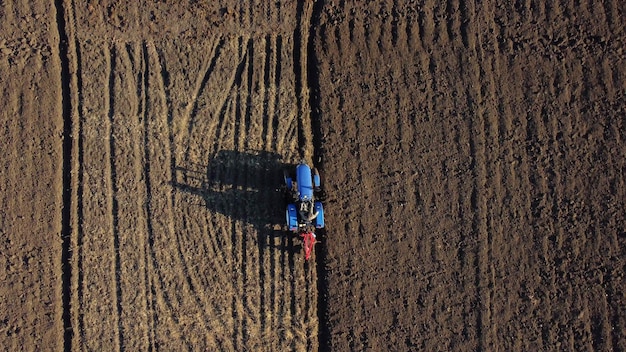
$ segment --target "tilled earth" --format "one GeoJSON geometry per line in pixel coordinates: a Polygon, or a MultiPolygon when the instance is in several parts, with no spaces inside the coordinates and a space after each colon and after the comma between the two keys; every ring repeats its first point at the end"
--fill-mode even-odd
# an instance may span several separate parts
{"type": "Polygon", "coordinates": [[[457,351],[626,350],[626,212],[626,62],[625,3],[618,1],[516,1],[504,5],[494,1],[253,1],[89,2],[29,0],[0,2],[1,143],[0,193],[4,207],[0,221],[0,346],[7,350],[213,350],[457,351]],[[321,170],[326,196],[327,227],[310,262],[304,260],[299,239],[283,232],[282,173],[303,159],[321,170]]]}

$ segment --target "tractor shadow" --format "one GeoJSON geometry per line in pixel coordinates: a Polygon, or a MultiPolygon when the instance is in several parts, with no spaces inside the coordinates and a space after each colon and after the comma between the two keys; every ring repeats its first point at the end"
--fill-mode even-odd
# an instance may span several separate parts
{"type": "Polygon", "coordinates": [[[283,170],[293,170],[297,164],[283,163],[279,154],[265,151],[250,151],[244,152],[228,150],[221,150],[209,159],[208,164],[189,164],[174,167],[171,184],[176,191],[182,192],[198,197],[201,205],[213,212],[222,214],[235,221],[240,221],[253,227],[258,235],[259,249],[274,248],[292,255],[301,251],[299,240],[293,241],[293,235],[287,231],[284,223],[285,195],[283,184],[283,170]]]}

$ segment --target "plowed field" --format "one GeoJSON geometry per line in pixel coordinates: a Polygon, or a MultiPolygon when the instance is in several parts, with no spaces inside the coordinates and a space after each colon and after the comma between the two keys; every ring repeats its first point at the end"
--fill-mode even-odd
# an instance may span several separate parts
{"type": "Polygon", "coordinates": [[[451,351],[626,350],[626,190],[626,58],[625,5],[620,1],[518,1],[503,5],[496,1],[305,1],[87,2],[0,1],[1,160],[0,191],[4,207],[0,221],[0,346],[5,350],[220,350],[451,351]],[[304,261],[300,240],[283,231],[282,174],[302,159],[320,168],[327,197],[325,207],[327,227],[310,262],[304,261]]]}
{"type": "Polygon", "coordinates": [[[366,6],[354,1],[341,5],[325,4],[317,37],[320,102],[326,175],[333,175],[327,212],[334,227],[326,242],[329,276],[328,302],[332,345],[336,350],[446,350],[453,351],[626,350],[625,279],[625,206],[626,63],[624,49],[624,2],[517,1],[504,6],[495,1],[404,3],[395,2],[366,6]]]}

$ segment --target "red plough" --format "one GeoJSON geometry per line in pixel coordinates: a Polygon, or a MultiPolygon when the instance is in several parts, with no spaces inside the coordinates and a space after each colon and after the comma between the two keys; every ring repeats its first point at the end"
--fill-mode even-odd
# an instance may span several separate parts
{"type": "Polygon", "coordinates": [[[305,232],[300,235],[302,237],[303,241],[303,245],[305,253],[305,258],[307,261],[309,260],[314,247],[317,241],[314,232],[305,232]]]}

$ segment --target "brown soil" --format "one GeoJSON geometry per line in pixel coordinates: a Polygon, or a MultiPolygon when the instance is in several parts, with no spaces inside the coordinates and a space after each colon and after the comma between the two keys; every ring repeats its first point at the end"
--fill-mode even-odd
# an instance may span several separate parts
{"type": "Polygon", "coordinates": [[[5,1],[0,4],[0,55],[2,144],[0,242],[0,345],[7,350],[334,350],[338,351],[481,350],[626,350],[626,214],[626,55],[624,2],[518,1],[503,6],[496,1],[268,2],[143,2],[140,6],[109,0],[79,6],[75,1],[5,1]],[[299,240],[282,232],[282,172],[302,159],[320,167],[325,188],[327,225],[311,261],[305,262],[299,240]]]}
{"type": "Polygon", "coordinates": [[[447,350],[451,351],[626,350],[625,250],[626,86],[624,2],[514,2],[504,7],[496,1],[411,3],[388,2],[366,6],[356,1],[340,6],[325,3],[315,41],[319,69],[320,113],[325,172],[330,198],[327,205],[329,232],[325,242],[329,286],[328,299],[331,344],[334,350],[447,350]]]}

